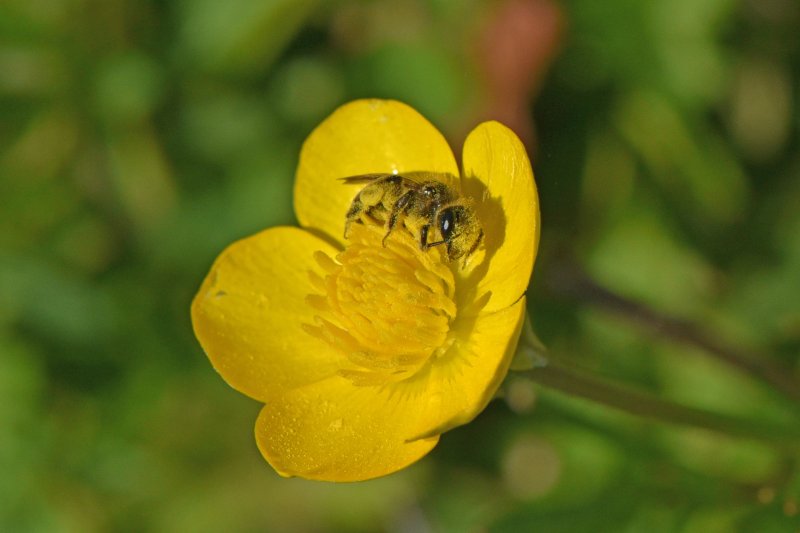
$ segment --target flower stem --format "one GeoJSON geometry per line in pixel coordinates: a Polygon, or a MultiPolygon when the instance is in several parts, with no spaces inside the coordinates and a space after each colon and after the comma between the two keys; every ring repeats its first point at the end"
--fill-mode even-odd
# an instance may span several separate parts
{"type": "Polygon", "coordinates": [[[749,351],[718,338],[694,324],[659,312],[638,302],[620,295],[599,284],[574,262],[570,261],[559,262],[559,267],[550,269],[557,273],[548,283],[549,288],[555,292],[599,308],[622,317],[653,335],[681,344],[694,347],[740,371],[771,386],[796,402],[800,402],[800,383],[792,369],[765,355],[749,351]]]}
{"type": "Polygon", "coordinates": [[[512,368],[523,371],[531,380],[543,386],[569,395],[586,399],[636,416],[668,423],[697,427],[733,436],[765,441],[776,445],[797,448],[800,444],[800,424],[781,425],[762,421],[756,421],[682,405],[659,398],[651,394],[626,387],[553,362],[547,355],[546,349],[534,332],[527,318],[512,368]]]}
{"type": "Polygon", "coordinates": [[[525,373],[531,380],[545,387],[602,404],[641,417],[679,425],[686,425],[710,430],[733,436],[749,438],[770,442],[781,445],[800,445],[800,426],[788,427],[753,421],[669,402],[649,394],[621,386],[560,365],[550,363],[546,365],[531,369],[525,373]]]}

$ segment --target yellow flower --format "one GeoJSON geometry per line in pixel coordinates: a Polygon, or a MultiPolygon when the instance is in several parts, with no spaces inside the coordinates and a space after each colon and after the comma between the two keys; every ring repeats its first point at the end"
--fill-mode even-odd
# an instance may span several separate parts
{"type": "Polygon", "coordinates": [[[262,454],[280,475],[335,481],[363,480],[392,473],[418,460],[436,445],[442,432],[472,420],[490,401],[508,370],[525,316],[525,297],[539,238],[539,208],[531,167],[522,144],[510,130],[496,122],[483,123],[470,133],[463,148],[463,173],[442,135],[414,109],[396,101],[360,100],[342,106],[314,130],[304,144],[296,176],[294,207],[301,227],[275,227],[231,244],[217,259],[191,305],[194,332],[218,373],[235,389],[265,404],[255,424],[256,441],[262,454]],[[442,246],[422,251],[409,230],[397,228],[382,247],[384,229],[375,224],[352,224],[347,241],[342,237],[347,210],[362,184],[346,184],[339,178],[363,174],[425,172],[471,197],[486,238],[467,261],[448,262],[442,246]]]}

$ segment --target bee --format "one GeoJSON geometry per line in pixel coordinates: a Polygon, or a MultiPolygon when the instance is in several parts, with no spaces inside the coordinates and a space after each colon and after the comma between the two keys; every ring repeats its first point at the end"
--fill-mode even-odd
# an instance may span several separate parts
{"type": "Polygon", "coordinates": [[[351,224],[355,222],[363,223],[365,217],[383,222],[386,232],[382,240],[383,246],[394,229],[401,223],[418,239],[420,249],[424,251],[440,245],[445,245],[449,262],[463,257],[465,266],[467,258],[479,247],[484,235],[482,228],[469,198],[464,197],[444,183],[434,180],[416,181],[407,176],[396,174],[369,174],[341,179],[347,184],[366,183],[354,198],[346,215],[344,236],[346,240],[351,224]],[[431,242],[437,230],[441,240],[431,242]]]}

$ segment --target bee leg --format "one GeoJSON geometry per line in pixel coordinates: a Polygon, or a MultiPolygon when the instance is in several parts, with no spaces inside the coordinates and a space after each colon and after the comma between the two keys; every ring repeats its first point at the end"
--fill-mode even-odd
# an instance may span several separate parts
{"type": "Polygon", "coordinates": [[[415,192],[416,191],[409,190],[401,196],[394,205],[387,219],[386,226],[386,233],[382,240],[382,245],[385,246],[385,243],[389,235],[393,230],[397,223],[402,218],[400,217],[406,215],[411,204],[411,200],[415,192]]]}
{"type": "Polygon", "coordinates": [[[430,225],[426,224],[420,228],[420,249],[424,251],[428,248],[427,239],[428,234],[430,225]]]}
{"type": "Polygon", "coordinates": [[[391,175],[376,179],[371,183],[364,187],[354,198],[346,215],[344,238],[346,239],[349,232],[350,225],[354,222],[365,223],[364,216],[368,217],[373,221],[372,211],[378,209],[384,209],[383,203],[386,195],[386,192],[382,184],[387,183],[395,189],[400,187],[400,177],[391,175]]]}
{"type": "Polygon", "coordinates": [[[483,240],[484,238],[484,233],[482,229],[481,229],[477,238],[474,243],[465,256],[465,261],[464,265],[466,266],[466,259],[475,252],[483,240]]]}
{"type": "Polygon", "coordinates": [[[354,220],[352,220],[348,219],[345,223],[343,238],[346,239],[348,238],[348,235],[350,227],[354,220]]]}
{"type": "Polygon", "coordinates": [[[346,215],[346,219],[344,231],[344,238],[347,239],[348,234],[350,226],[353,222],[360,221],[361,214],[364,210],[364,207],[359,194],[353,201],[346,215]]]}

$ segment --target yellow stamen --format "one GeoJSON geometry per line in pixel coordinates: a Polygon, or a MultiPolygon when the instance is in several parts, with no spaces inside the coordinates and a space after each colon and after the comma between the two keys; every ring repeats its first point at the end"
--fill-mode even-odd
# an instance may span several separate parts
{"type": "Polygon", "coordinates": [[[420,250],[410,233],[402,229],[395,230],[383,247],[384,230],[381,226],[372,224],[351,226],[347,248],[334,258],[317,251],[314,256],[324,275],[310,273],[312,284],[321,294],[310,294],[306,300],[318,313],[315,324],[305,324],[305,331],[325,341],[343,354],[341,375],[358,385],[376,385],[404,379],[414,374],[433,356],[449,346],[448,334],[457,309],[453,301],[455,286],[453,275],[440,249],[420,250]]]}

